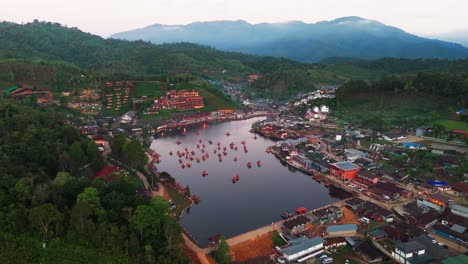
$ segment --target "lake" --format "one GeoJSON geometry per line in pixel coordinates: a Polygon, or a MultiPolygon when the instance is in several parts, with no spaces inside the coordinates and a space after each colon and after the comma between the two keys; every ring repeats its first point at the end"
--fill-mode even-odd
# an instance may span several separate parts
{"type": "Polygon", "coordinates": [[[158,171],[167,171],[183,186],[189,185],[192,195],[200,196],[202,201],[184,214],[181,220],[182,225],[189,231],[202,247],[208,244],[208,237],[221,234],[229,238],[272,223],[281,219],[280,214],[285,211],[294,212],[297,207],[304,207],[311,209],[335,202],[337,199],[331,197],[325,187],[315,181],[308,175],[282,164],[274,155],[266,153],[266,148],[276,143],[260,136],[255,140],[254,134],[249,131],[253,123],[264,118],[253,118],[246,120],[212,124],[206,128],[189,129],[184,136],[182,131],[161,137],[153,141],[151,148],[161,155],[161,162],[158,166],[158,171]],[[205,146],[205,153],[209,153],[209,158],[199,163],[182,158],[183,163],[191,162],[191,168],[182,169],[176,151],[183,151],[186,147],[189,152],[195,151],[194,158],[202,156],[200,138],[205,146]],[[218,153],[223,152],[223,147],[227,148],[227,156],[222,155],[223,161],[219,162],[218,157],[214,150],[218,153]],[[241,179],[234,184],[231,177],[237,173],[241,179]],[[231,141],[238,147],[237,152],[229,147],[231,141]],[[204,169],[208,172],[208,176],[202,177],[201,173],[204,169]],[[244,153],[242,141],[244,141],[248,152],[244,153]],[[246,166],[247,162],[252,162],[252,169],[246,166]],[[259,159],[262,163],[260,168],[256,164],[259,159]],[[219,141],[221,150],[216,150],[219,141]],[[173,151],[173,156],[169,155],[169,151],[173,151]],[[214,141],[210,146],[209,140],[214,141]],[[237,163],[233,160],[237,156],[237,163]],[[179,139],[181,144],[177,145],[179,139]],[[227,136],[228,131],[231,135],[227,136]]]}

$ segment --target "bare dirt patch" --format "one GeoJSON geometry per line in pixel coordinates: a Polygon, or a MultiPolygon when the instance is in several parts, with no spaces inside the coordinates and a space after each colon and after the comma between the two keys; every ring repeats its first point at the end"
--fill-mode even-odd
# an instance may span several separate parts
{"type": "Polygon", "coordinates": [[[243,242],[231,247],[231,255],[232,261],[240,262],[241,261],[245,261],[252,258],[260,256],[269,256],[274,253],[273,248],[274,247],[273,242],[271,239],[271,233],[267,233],[252,239],[243,242]]]}

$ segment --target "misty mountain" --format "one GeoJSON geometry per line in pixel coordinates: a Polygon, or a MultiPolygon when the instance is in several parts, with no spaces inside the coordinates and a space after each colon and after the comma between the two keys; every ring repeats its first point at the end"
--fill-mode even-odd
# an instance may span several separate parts
{"type": "Polygon", "coordinates": [[[437,34],[431,35],[429,37],[452,42],[459,43],[465,46],[466,47],[468,47],[468,27],[467,29],[450,32],[437,34]]]}
{"type": "Polygon", "coordinates": [[[365,59],[375,59],[385,57],[416,58],[440,58],[455,59],[468,57],[468,49],[458,44],[420,37],[406,32],[395,27],[385,25],[377,21],[365,19],[358,17],[345,17],[330,21],[326,21],[310,24],[298,21],[294,21],[283,23],[269,23],[251,24],[242,20],[230,21],[197,22],[186,25],[167,25],[155,24],[144,28],[113,34],[111,38],[134,40],[143,40],[158,44],[180,42],[189,42],[211,46],[217,49],[288,58],[305,62],[315,62],[330,57],[351,57],[365,59]]]}

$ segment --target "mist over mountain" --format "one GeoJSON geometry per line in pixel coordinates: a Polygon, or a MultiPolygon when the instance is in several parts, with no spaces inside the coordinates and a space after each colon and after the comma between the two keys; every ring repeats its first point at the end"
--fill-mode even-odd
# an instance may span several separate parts
{"type": "Polygon", "coordinates": [[[429,37],[452,42],[459,43],[468,48],[468,28],[460,30],[455,31],[443,33],[430,35],[427,37],[429,37]]]}
{"type": "Polygon", "coordinates": [[[189,42],[207,45],[223,50],[243,52],[260,55],[269,55],[279,57],[285,57],[304,62],[315,62],[330,57],[351,57],[365,59],[375,59],[385,57],[416,58],[440,58],[455,59],[468,57],[468,49],[459,44],[424,38],[408,33],[398,28],[385,25],[377,21],[356,17],[345,17],[330,21],[324,21],[310,24],[299,21],[294,21],[282,23],[269,23],[251,24],[242,20],[228,21],[197,22],[186,25],[167,25],[155,24],[144,28],[113,34],[111,38],[134,40],[143,40],[158,44],[180,42],[189,42]]]}

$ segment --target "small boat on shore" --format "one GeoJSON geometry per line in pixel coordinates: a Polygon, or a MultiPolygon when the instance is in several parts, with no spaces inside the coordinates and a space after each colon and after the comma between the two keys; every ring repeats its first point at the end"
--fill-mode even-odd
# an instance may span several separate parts
{"type": "Polygon", "coordinates": [[[296,213],[299,214],[303,214],[307,213],[307,209],[304,207],[300,207],[296,208],[296,213]]]}
{"type": "Polygon", "coordinates": [[[294,215],[290,212],[288,211],[286,211],[281,214],[281,218],[286,219],[290,218],[294,215]]]}

